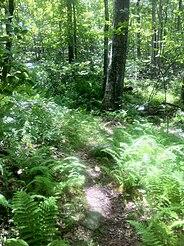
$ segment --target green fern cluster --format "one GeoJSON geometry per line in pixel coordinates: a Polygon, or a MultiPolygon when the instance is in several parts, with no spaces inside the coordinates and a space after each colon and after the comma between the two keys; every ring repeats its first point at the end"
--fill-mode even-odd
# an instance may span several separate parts
{"type": "Polygon", "coordinates": [[[184,156],[184,149],[181,140],[170,142],[171,136],[165,134],[160,131],[160,135],[152,129],[147,129],[140,125],[135,127],[134,131],[131,127],[131,135],[128,130],[116,129],[112,138],[110,139],[112,147],[105,149],[114,159],[116,163],[114,169],[108,170],[117,180],[124,189],[124,191],[130,195],[136,194],[135,199],[141,209],[142,214],[147,220],[146,224],[133,221],[131,224],[135,226],[143,240],[143,245],[163,245],[176,246],[184,245],[183,229],[184,203],[184,176],[183,172],[184,156]]]}
{"type": "Polygon", "coordinates": [[[178,220],[178,216],[174,208],[167,208],[166,210],[164,209],[161,210],[154,215],[152,215],[152,218],[146,223],[140,222],[133,220],[129,220],[128,222],[136,229],[138,233],[141,237],[142,241],[141,245],[146,246],[151,246],[149,245],[157,246],[161,246],[165,245],[172,246],[183,246],[184,240],[183,230],[184,222],[183,220],[178,220]]]}
{"type": "Polygon", "coordinates": [[[31,196],[25,192],[21,191],[16,193],[14,197],[12,202],[14,217],[13,216],[14,223],[17,227],[19,231],[20,238],[24,239],[29,245],[46,245],[53,240],[57,232],[56,227],[56,220],[58,211],[55,198],[53,197],[46,198],[42,196],[37,197],[31,196]],[[35,201],[36,199],[41,200],[40,202],[35,201]]]}

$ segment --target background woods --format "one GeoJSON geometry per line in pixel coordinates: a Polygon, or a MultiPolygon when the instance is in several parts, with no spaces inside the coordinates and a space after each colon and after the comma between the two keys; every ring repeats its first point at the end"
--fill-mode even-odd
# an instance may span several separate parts
{"type": "Polygon", "coordinates": [[[54,246],[81,245],[79,246],[116,245],[134,246],[141,245],[157,245],[184,246],[183,226],[184,188],[184,151],[183,147],[184,127],[184,10],[183,0],[46,0],[0,0],[0,246],[25,246],[30,245],[54,246]],[[89,190],[93,190],[94,199],[103,201],[101,210],[96,211],[95,204],[89,206],[89,190]]]}
{"type": "MultiPolygon", "coordinates": [[[[34,67],[31,71],[36,71],[35,66],[40,68],[44,67],[45,76],[48,77],[46,85],[43,82],[43,78],[41,83],[44,90],[49,89],[50,93],[59,95],[63,93],[63,88],[68,84],[67,91],[73,87],[77,90],[89,90],[89,84],[85,81],[77,83],[77,77],[81,76],[80,81],[91,72],[99,78],[91,78],[91,89],[94,89],[95,99],[98,100],[104,95],[106,81],[114,86],[107,86],[104,101],[106,105],[115,100],[121,104],[122,94],[122,88],[127,82],[123,83],[125,71],[128,77],[133,77],[136,87],[136,79],[148,79],[159,80],[158,84],[162,83],[163,77],[171,79],[177,77],[182,81],[183,57],[183,6],[181,1],[132,1],[130,5],[130,11],[128,1],[119,6],[117,1],[97,1],[82,1],[78,0],[56,1],[46,1],[44,4],[39,1],[2,1],[1,6],[1,80],[5,82],[6,79],[13,81],[11,86],[16,85],[18,80],[27,80],[26,76],[25,65],[34,67]],[[107,104],[107,102],[109,92],[114,99],[111,98],[107,104]],[[119,44],[123,46],[118,48],[118,40],[115,39],[123,39],[119,44]],[[107,81],[107,70],[109,62],[109,78],[107,81]],[[119,68],[120,72],[116,75],[111,75],[119,68]],[[114,76],[119,78],[116,82],[112,82],[114,76]],[[115,58],[116,52],[123,57],[115,58]],[[67,84],[73,78],[75,82],[67,84]],[[129,38],[127,32],[125,28],[129,29],[129,38]],[[114,58],[118,60],[114,66],[114,58]],[[128,16],[130,12],[130,20],[128,22],[128,16]],[[66,74],[71,75],[69,79],[66,74]],[[103,79],[102,71],[105,74],[103,79]],[[101,70],[104,66],[104,72],[101,70]]],[[[116,108],[114,104],[106,107],[116,108]]],[[[90,89],[87,95],[91,94],[90,89]]]]}

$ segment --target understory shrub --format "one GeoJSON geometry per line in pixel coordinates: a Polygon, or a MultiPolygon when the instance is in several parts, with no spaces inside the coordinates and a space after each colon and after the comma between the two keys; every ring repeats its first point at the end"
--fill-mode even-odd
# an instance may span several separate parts
{"type": "Polygon", "coordinates": [[[45,61],[42,64],[34,66],[32,73],[32,79],[37,82],[36,85],[40,87],[45,93],[46,97],[51,97],[56,96],[65,106],[72,107],[76,108],[81,107],[89,110],[100,107],[100,101],[102,98],[102,72],[100,67],[91,61],[69,64],[63,65],[51,62],[45,61]]]}
{"type": "Polygon", "coordinates": [[[12,107],[8,111],[6,115],[4,115],[2,125],[4,132],[4,138],[3,142],[8,145],[8,147],[14,148],[29,149],[32,151],[40,146],[46,145],[55,147],[65,151],[73,149],[88,143],[93,139],[97,138],[100,140],[99,132],[100,128],[100,120],[99,120],[91,115],[79,110],[72,110],[58,105],[51,99],[46,99],[38,95],[31,96],[17,94],[9,98],[7,103],[11,103],[12,107]]]}

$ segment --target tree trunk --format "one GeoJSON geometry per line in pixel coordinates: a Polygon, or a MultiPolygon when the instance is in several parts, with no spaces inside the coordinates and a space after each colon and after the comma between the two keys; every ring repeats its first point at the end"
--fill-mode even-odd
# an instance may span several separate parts
{"type": "Polygon", "coordinates": [[[77,24],[76,11],[76,7],[74,2],[73,4],[73,19],[74,33],[73,32],[74,38],[74,47],[75,61],[76,61],[78,57],[77,52],[77,24]]]}
{"type": "Polygon", "coordinates": [[[153,31],[152,36],[152,47],[151,62],[152,70],[151,75],[152,73],[152,77],[153,79],[156,75],[157,59],[157,37],[156,20],[156,0],[152,0],[152,33],[153,31]]]}
{"type": "Polygon", "coordinates": [[[103,104],[103,108],[107,110],[114,110],[118,109],[121,105],[121,100],[123,89],[125,71],[125,67],[127,50],[128,29],[129,13],[129,0],[114,0],[114,31],[113,33],[111,59],[107,80],[103,104]]]}
{"type": "Polygon", "coordinates": [[[141,56],[141,39],[140,24],[141,24],[140,21],[141,23],[140,16],[140,0],[137,0],[136,7],[137,5],[137,23],[139,32],[138,30],[137,35],[137,58],[140,58],[141,56]]]}
{"type": "Polygon", "coordinates": [[[181,97],[181,101],[184,105],[184,74],[182,77],[182,81],[181,94],[180,99],[181,97]]]}
{"type": "Polygon", "coordinates": [[[178,7],[179,12],[178,16],[177,25],[177,31],[180,32],[181,30],[181,16],[182,4],[182,0],[179,0],[178,7]]]}
{"type": "Polygon", "coordinates": [[[5,82],[6,82],[8,73],[10,72],[11,68],[11,64],[12,56],[11,52],[12,44],[12,38],[11,40],[12,34],[12,25],[11,25],[13,17],[14,11],[14,0],[9,0],[8,3],[8,9],[5,9],[5,12],[8,16],[8,21],[6,25],[6,32],[9,39],[6,43],[6,54],[4,54],[5,56],[3,63],[2,74],[2,81],[5,82]]]}
{"type": "Polygon", "coordinates": [[[67,0],[67,17],[68,33],[68,57],[69,63],[72,63],[74,60],[74,48],[73,31],[73,25],[72,16],[73,18],[72,11],[72,7],[71,0],[67,0]]]}
{"type": "Polygon", "coordinates": [[[157,45],[157,49],[159,53],[159,57],[162,53],[162,43],[163,39],[162,41],[163,37],[163,0],[160,0],[159,3],[159,8],[158,19],[159,23],[158,34],[157,45]]]}
{"type": "Polygon", "coordinates": [[[109,15],[108,4],[108,0],[104,0],[105,13],[105,17],[104,34],[104,74],[103,91],[103,95],[105,92],[105,88],[107,79],[108,67],[108,52],[109,54],[108,39],[109,23],[109,15]]]}

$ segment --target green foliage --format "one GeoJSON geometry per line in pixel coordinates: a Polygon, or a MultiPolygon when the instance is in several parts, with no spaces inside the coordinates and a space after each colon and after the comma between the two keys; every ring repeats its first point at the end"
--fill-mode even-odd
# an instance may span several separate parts
{"type": "Polygon", "coordinates": [[[148,124],[142,125],[137,123],[125,130],[116,129],[110,140],[111,145],[103,151],[105,151],[113,157],[115,161],[115,165],[113,170],[108,170],[107,166],[105,170],[113,175],[127,194],[127,198],[130,196],[135,199],[136,203],[141,209],[140,213],[145,217],[147,222],[145,224],[134,221],[130,223],[135,226],[143,241],[143,245],[182,245],[184,241],[182,234],[183,223],[182,220],[184,211],[183,210],[184,185],[183,164],[183,141],[171,135],[166,135],[162,130],[156,131],[152,125],[148,124]],[[171,225],[179,225],[175,227],[171,225]]]}
{"type": "Polygon", "coordinates": [[[97,132],[100,126],[100,122],[98,119],[94,119],[93,115],[88,114],[83,111],[75,110],[71,110],[65,107],[58,106],[52,99],[48,100],[38,95],[31,97],[24,95],[24,96],[18,94],[13,97],[9,98],[9,102],[13,105],[9,111],[8,115],[3,118],[3,127],[7,129],[5,132],[5,139],[11,147],[15,147],[21,149],[26,149],[29,153],[39,146],[44,144],[48,145],[65,150],[72,148],[78,148],[78,146],[84,145],[93,138],[95,139],[99,135],[97,132]],[[89,124],[87,125],[87,121],[89,124]],[[87,137],[88,135],[90,139],[87,137]]]}
{"type": "Polygon", "coordinates": [[[182,246],[184,241],[184,239],[182,231],[183,225],[183,221],[179,220],[178,216],[176,212],[178,208],[174,208],[171,207],[167,208],[161,208],[160,211],[155,213],[151,214],[151,219],[146,223],[134,221],[133,220],[129,221],[130,224],[135,227],[135,228],[142,239],[142,245],[149,246],[150,244],[153,245],[160,245],[160,246],[164,245],[175,246],[175,245],[182,246]],[[177,229],[175,231],[172,225],[178,225],[177,229]]]}
{"type": "Polygon", "coordinates": [[[26,192],[21,191],[16,193],[13,199],[12,203],[14,216],[13,218],[14,222],[18,229],[20,237],[26,241],[30,245],[47,245],[47,243],[52,241],[56,235],[57,230],[56,229],[56,219],[58,210],[55,198],[51,197],[48,198],[42,197],[41,198],[42,201],[39,202],[35,201],[36,197],[28,195],[26,192]]]}
{"type": "Polygon", "coordinates": [[[55,240],[57,241],[54,241],[48,244],[48,246],[68,246],[68,243],[67,242],[63,240],[64,241],[59,240],[55,240]]]}
{"type": "MultiPolygon", "coordinates": [[[[9,239],[5,241],[5,246],[29,246],[24,240],[20,239],[9,239]]],[[[63,241],[59,240],[61,241],[58,240],[56,240],[52,242],[47,245],[48,246],[66,246],[68,245],[66,241],[62,240],[63,241]]]]}
{"type": "Polygon", "coordinates": [[[73,187],[81,187],[84,183],[85,179],[84,174],[84,170],[86,169],[85,165],[84,165],[80,163],[78,158],[74,157],[67,157],[69,158],[65,158],[62,162],[58,162],[57,165],[53,165],[52,168],[54,172],[57,176],[59,179],[59,176],[61,180],[56,187],[56,191],[60,191],[60,193],[63,189],[67,189],[73,187]],[[63,179],[63,183],[62,181],[63,179]]]}
{"type": "Polygon", "coordinates": [[[8,100],[9,99],[8,96],[5,96],[0,94],[0,137],[3,137],[3,134],[6,129],[4,129],[3,121],[3,117],[8,116],[10,112],[10,110],[13,106],[13,103],[8,100]]]}
{"type": "Polygon", "coordinates": [[[18,239],[7,239],[9,240],[5,241],[5,246],[29,246],[24,240],[18,239]]]}
{"type": "Polygon", "coordinates": [[[142,245],[160,245],[158,246],[164,245],[159,243],[157,239],[153,232],[146,227],[147,226],[142,223],[141,223],[134,221],[128,221],[129,223],[135,227],[138,232],[138,233],[143,239],[144,244],[142,245]]]}
{"type": "Polygon", "coordinates": [[[11,207],[9,203],[5,197],[4,195],[0,194],[0,205],[1,205],[6,208],[7,208],[11,207]]]}
{"type": "Polygon", "coordinates": [[[69,107],[76,108],[80,107],[89,110],[100,107],[100,102],[102,95],[101,93],[102,89],[102,73],[98,65],[98,62],[94,63],[89,61],[79,63],[69,64],[65,66],[61,66],[60,64],[56,64],[52,62],[45,62],[39,66],[34,67],[32,73],[33,78],[37,81],[37,86],[40,86],[42,90],[44,90],[47,97],[53,96],[57,96],[59,102],[69,107]]]}

